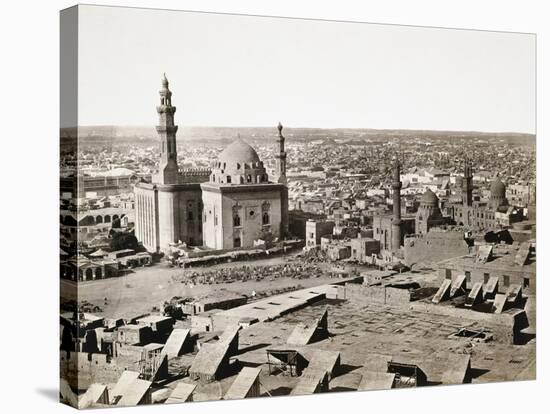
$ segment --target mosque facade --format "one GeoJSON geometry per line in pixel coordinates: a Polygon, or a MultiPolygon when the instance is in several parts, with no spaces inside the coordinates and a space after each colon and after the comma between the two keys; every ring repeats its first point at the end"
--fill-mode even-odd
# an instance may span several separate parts
{"type": "Polygon", "coordinates": [[[464,166],[464,175],[462,181],[462,199],[460,203],[451,203],[445,206],[445,211],[454,223],[472,230],[493,230],[508,227],[514,223],[524,219],[522,212],[518,209],[510,205],[506,197],[506,186],[498,176],[491,182],[489,200],[486,202],[474,201],[472,196],[473,190],[473,169],[470,161],[466,160],[464,166]]]}
{"type": "Polygon", "coordinates": [[[176,139],[177,126],[174,122],[175,108],[172,104],[168,81],[164,75],[160,92],[160,104],[157,108],[160,124],[156,127],[160,140],[160,160],[158,173],[153,176],[151,183],[137,183],[134,190],[136,214],[135,225],[135,235],[150,252],[168,251],[171,245],[184,242],[189,246],[203,246],[214,250],[243,249],[254,247],[258,242],[284,238],[288,229],[288,191],[286,183],[286,162],[285,139],[282,133],[283,126],[279,123],[277,141],[278,151],[275,156],[276,175],[272,181],[256,151],[239,137],[220,153],[212,169],[180,169],[177,162],[176,139]]]}

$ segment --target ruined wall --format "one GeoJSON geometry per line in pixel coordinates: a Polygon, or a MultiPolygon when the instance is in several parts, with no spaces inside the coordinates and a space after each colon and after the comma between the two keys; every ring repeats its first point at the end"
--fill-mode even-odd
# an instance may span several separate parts
{"type": "Polygon", "coordinates": [[[404,242],[404,255],[405,263],[409,266],[422,263],[434,263],[451,258],[465,255],[469,253],[469,247],[462,232],[455,231],[447,232],[430,231],[426,234],[406,238],[404,242]]]}
{"type": "Polygon", "coordinates": [[[393,306],[408,306],[410,302],[410,293],[407,289],[379,286],[368,286],[353,284],[346,284],[344,288],[345,290],[345,298],[354,304],[363,305],[379,304],[393,306]]]}

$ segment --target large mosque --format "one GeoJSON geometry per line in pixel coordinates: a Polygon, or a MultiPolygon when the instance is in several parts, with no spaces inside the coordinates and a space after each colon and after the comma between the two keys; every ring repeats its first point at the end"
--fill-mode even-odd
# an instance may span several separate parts
{"type": "Polygon", "coordinates": [[[135,186],[135,201],[136,213],[135,226],[136,236],[149,251],[166,251],[175,243],[183,242],[190,246],[202,246],[216,250],[252,248],[257,240],[280,239],[286,235],[288,227],[288,191],[286,183],[286,162],[285,139],[282,133],[283,126],[278,124],[278,131],[275,176],[272,181],[256,151],[239,137],[220,153],[212,169],[179,169],[177,159],[176,134],[178,127],[174,123],[176,108],[172,104],[168,81],[164,75],[160,92],[160,104],[157,108],[160,124],[156,127],[160,140],[160,161],[158,174],[153,175],[151,183],[140,183],[135,186]]]}

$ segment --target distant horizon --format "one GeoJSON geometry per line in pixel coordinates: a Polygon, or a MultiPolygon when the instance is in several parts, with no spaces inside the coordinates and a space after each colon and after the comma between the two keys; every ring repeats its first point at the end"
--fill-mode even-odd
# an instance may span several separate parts
{"type": "MultiPolygon", "coordinates": [[[[359,127],[326,127],[304,126],[288,126],[281,122],[283,126],[283,136],[285,130],[291,129],[314,130],[345,130],[368,131],[393,131],[416,132],[466,133],[471,134],[497,134],[502,135],[506,134],[513,135],[523,135],[536,136],[536,132],[532,133],[519,131],[500,131],[464,130],[416,128],[381,128],[359,127]]],[[[175,123],[179,127],[177,134],[179,134],[186,128],[216,128],[239,129],[276,129],[278,124],[268,125],[247,126],[241,125],[182,125],[175,123]]],[[[111,127],[122,128],[148,128],[154,130],[156,125],[138,124],[89,124],[85,125],[79,125],[78,128],[107,128],[111,127]]],[[[68,129],[76,127],[61,127],[61,129],[68,129]]]]}

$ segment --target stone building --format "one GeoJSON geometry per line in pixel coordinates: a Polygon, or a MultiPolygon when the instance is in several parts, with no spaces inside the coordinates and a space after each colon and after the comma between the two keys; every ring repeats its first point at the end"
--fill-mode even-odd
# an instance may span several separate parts
{"type": "Polygon", "coordinates": [[[158,173],[153,175],[151,183],[141,182],[135,185],[136,236],[149,251],[167,251],[171,244],[182,242],[188,245],[219,249],[252,248],[256,239],[281,238],[286,235],[288,224],[288,191],[286,185],[286,155],[281,123],[278,127],[277,182],[270,181],[262,162],[253,148],[239,138],[222,151],[212,169],[179,169],[177,161],[176,134],[178,128],[174,121],[176,107],[172,105],[168,81],[164,75],[160,92],[160,104],[157,108],[160,123],[156,128],[160,138],[160,161],[158,173]]]}
{"type": "Polygon", "coordinates": [[[351,240],[351,258],[361,263],[372,262],[372,256],[377,255],[380,251],[380,245],[379,241],[372,238],[364,237],[358,237],[351,240]]]}
{"type": "Polygon", "coordinates": [[[473,284],[481,282],[485,287],[492,277],[498,278],[498,293],[506,293],[510,286],[515,285],[520,286],[525,294],[534,296],[536,292],[536,253],[535,244],[525,243],[522,247],[507,245],[500,245],[492,247],[489,254],[484,258],[474,253],[442,261],[438,264],[439,280],[451,279],[459,275],[466,275],[467,288],[472,288],[473,284]]]}
{"type": "Polygon", "coordinates": [[[439,204],[439,199],[435,193],[428,188],[422,196],[415,220],[415,230],[417,234],[427,234],[431,228],[446,224],[449,221],[442,215],[439,204]]]}
{"type": "Polygon", "coordinates": [[[269,182],[265,167],[254,149],[239,137],[221,153],[211,173],[209,182],[201,184],[203,207],[203,224],[204,234],[203,241],[205,246],[215,249],[227,249],[254,246],[254,240],[278,237],[285,233],[288,213],[288,196],[286,184],[269,182]]]}
{"type": "Polygon", "coordinates": [[[306,223],[306,249],[312,249],[321,244],[321,238],[324,236],[332,236],[335,225],[334,221],[314,220],[308,220],[306,223]]]}
{"type": "Polygon", "coordinates": [[[472,168],[470,161],[466,160],[464,170],[464,176],[462,180],[462,186],[461,203],[451,203],[444,207],[447,214],[456,224],[477,230],[486,230],[502,228],[509,226],[516,222],[523,220],[523,215],[521,210],[510,206],[506,197],[506,186],[498,177],[491,183],[489,201],[485,203],[478,201],[473,201],[472,195],[473,191],[472,168]]]}

